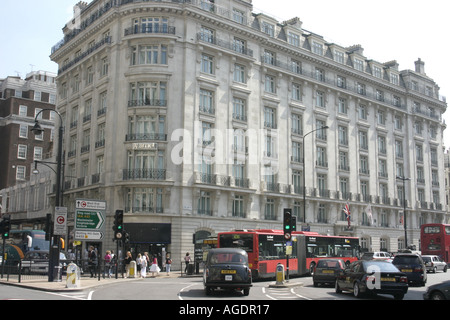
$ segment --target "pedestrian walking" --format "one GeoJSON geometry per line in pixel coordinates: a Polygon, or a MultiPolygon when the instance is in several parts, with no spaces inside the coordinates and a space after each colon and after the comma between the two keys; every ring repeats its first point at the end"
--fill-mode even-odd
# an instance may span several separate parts
{"type": "Polygon", "coordinates": [[[185,262],[185,273],[187,273],[189,264],[191,260],[191,258],[189,252],[187,252],[184,258],[185,262]]]}
{"type": "Polygon", "coordinates": [[[112,275],[111,268],[111,263],[112,259],[111,252],[108,250],[105,255],[104,258],[104,273],[103,277],[104,279],[107,275],[110,279],[112,275]]]}
{"type": "Polygon", "coordinates": [[[97,265],[98,263],[97,254],[93,246],[91,246],[89,247],[88,256],[88,265],[91,277],[91,278],[96,277],[97,271],[97,265]]]}
{"type": "Polygon", "coordinates": [[[146,278],[147,268],[147,258],[144,253],[140,258],[139,265],[140,263],[140,277],[142,278],[146,278]]]}
{"type": "Polygon", "coordinates": [[[136,262],[136,268],[138,273],[140,274],[141,268],[141,264],[142,256],[140,253],[137,255],[136,262]]]}
{"type": "Polygon", "coordinates": [[[155,275],[155,271],[158,275],[159,274],[160,270],[160,269],[158,265],[157,258],[158,257],[154,256],[151,267],[150,268],[150,272],[152,272],[152,277],[156,276],[155,275]]]}
{"type": "Polygon", "coordinates": [[[126,256],[124,259],[125,269],[126,273],[125,278],[129,277],[130,269],[130,264],[132,260],[132,256],[130,251],[127,251],[126,256]]]}
{"type": "Polygon", "coordinates": [[[169,275],[171,267],[171,265],[172,261],[170,257],[170,253],[167,253],[166,256],[166,271],[167,275],[169,275]]]}
{"type": "Polygon", "coordinates": [[[146,253],[145,251],[144,256],[146,258],[147,268],[147,272],[151,271],[150,270],[151,262],[147,251],[146,253]]]}

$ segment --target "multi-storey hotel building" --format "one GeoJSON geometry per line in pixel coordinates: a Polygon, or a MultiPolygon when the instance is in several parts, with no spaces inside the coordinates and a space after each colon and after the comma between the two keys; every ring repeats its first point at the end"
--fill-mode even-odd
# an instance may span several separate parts
{"type": "Polygon", "coordinates": [[[444,172],[442,132],[446,128],[441,118],[447,107],[437,84],[425,74],[424,62],[418,59],[413,70],[399,70],[396,61],[382,63],[365,56],[361,45],[345,46],[328,42],[321,36],[303,29],[298,17],[281,23],[268,15],[253,13],[251,0],[165,0],[161,1],[123,0],[95,0],[88,4],[80,2],[76,7],[74,20],[64,28],[64,39],[52,49],[51,59],[59,64],[57,109],[64,118],[65,175],[64,202],[70,213],[75,212],[75,199],[101,199],[107,202],[107,235],[103,242],[104,249],[114,248],[111,228],[115,209],[125,210],[125,228],[131,233],[129,246],[138,252],[171,252],[175,260],[194,249],[193,241],[231,229],[281,228],[283,208],[292,208],[299,225],[321,233],[358,236],[364,249],[396,251],[404,247],[403,205],[407,212],[408,245],[419,245],[419,224],[446,219],[444,172]],[[350,228],[342,210],[347,202],[351,211],[350,228]]]}

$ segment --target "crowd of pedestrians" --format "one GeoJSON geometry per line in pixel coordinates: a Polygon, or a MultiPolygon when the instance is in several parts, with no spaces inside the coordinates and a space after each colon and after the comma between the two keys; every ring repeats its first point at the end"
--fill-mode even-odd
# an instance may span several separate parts
{"type": "MultiPolygon", "coordinates": [[[[89,246],[88,250],[85,253],[86,260],[82,263],[85,273],[87,270],[91,278],[103,275],[103,278],[111,278],[114,274],[123,272],[123,276],[126,278],[131,275],[135,277],[146,278],[150,273],[152,277],[158,276],[163,270],[168,276],[171,271],[172,260],[169,252],[167,253],[164,260],[159,262],[163,269],[162,271],[158,264],[158,256],[154,255],[150,257],[148,252],[138,253],[134,258],[131,251],[127,251],[122,260],[115,254],[113,250],[107,250],[103,256],[99,254],[98,250],[93,246],[89,246]]],[[[186,255],[183,259],[186,265],[186,271],[191,259],[189,253],[186,253],[186,255]]]]}

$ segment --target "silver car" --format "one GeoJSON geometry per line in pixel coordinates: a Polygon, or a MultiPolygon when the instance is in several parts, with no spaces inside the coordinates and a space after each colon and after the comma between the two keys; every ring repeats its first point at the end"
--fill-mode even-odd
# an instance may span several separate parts
{"type": "Polygon", "coordinates": [[[444,272],[448,272],[447,271],[448,266],[446,262],[441,260],[437,255],[423,255],[422,257],[425,263],[426,268],[427,272],[431,272],[436,273],[436,271],[441,270],[444,272]]]}

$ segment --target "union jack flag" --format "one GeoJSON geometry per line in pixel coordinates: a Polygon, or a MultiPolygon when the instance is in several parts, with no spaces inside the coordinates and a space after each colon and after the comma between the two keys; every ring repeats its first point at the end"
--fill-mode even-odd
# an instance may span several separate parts
{"type": "Polygon", "coordinates": [[[348,201],[345,205],[343,210],[345,214],[346,218],[346,219],[348,222],[348,227],[350,227],[350,221],[351,213],[350,211],[349,204],[348,201]]]}

